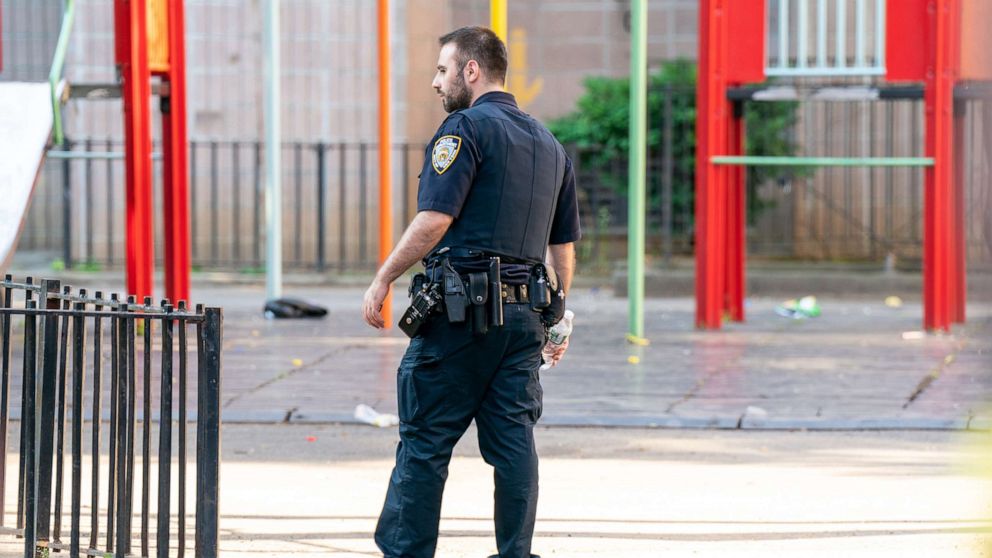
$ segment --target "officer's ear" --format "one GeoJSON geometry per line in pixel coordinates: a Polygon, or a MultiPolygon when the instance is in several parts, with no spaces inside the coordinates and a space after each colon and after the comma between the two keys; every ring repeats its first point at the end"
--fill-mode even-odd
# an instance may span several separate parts
{"type": "Polygon", "coordinates": [[[466,83],[473,83],[481,77],[481,70],[477,61],[471,58],[465,65],[463,78],[464,77],[466,83]]]}

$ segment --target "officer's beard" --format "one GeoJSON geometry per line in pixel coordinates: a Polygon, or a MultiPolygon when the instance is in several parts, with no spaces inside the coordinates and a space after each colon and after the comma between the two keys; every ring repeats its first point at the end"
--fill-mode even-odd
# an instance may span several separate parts
{"type": "Polygon", "coordinates": [[[471,104],[472,96],[465,83],[464,77],[460,72],[458,76],[451,86],[448,93],[442,94],[442,102],[444,110],[449,113],[468,108],[471,104]]]}

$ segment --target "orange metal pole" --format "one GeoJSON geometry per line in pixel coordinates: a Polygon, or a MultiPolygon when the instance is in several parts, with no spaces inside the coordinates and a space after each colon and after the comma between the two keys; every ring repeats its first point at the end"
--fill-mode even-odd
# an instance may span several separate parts
{"type": "MultiPolygon", "coordinates": [[[[390,87],[391,72],[390,63],[389,0],[378,0],[378,43],[379,87],[379,185],[380,189],[379,208],[379,266],[383,265],[391,252],[393,245],[391,178],[391,127],[390,114],[391,110],[390,87]]],[[[381,313],[388,329],[392,324],[392,293],[390,292],[384,300],[381,313]]]]}

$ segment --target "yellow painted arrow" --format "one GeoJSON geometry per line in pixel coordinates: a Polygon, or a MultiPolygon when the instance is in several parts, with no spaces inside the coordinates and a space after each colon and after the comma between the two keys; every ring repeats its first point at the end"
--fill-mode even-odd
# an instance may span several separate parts
{"type": "Polygon", "coordinates": [[[534,80],[529,80],[529,73],[526,34],[525,30],[517,28],[512,31],[508,46],[510,66],[506,82],[506,88],[516,99],[519,106],[523,109],[533,101],[541,92],[543,88],[543,78],[537,76],[534,80]]]}

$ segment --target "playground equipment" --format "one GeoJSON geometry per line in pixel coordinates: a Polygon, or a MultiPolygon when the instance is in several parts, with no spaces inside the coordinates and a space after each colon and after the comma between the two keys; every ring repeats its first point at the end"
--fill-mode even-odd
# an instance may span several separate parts
{"type": "Polygon", "coordinates": [[[0,190],[3,194],[3,202],[0,206],[0,275],[4,271],[16,244],[44,156],[46,147],[52,128],[52,113],[48,85],[43,83],[0,82],[0,107],[15,107],[15,110],[0,110],[0,163],[0,190]]]}
{"type": "Polygon", "coordinates": [[[152,192],[151,119],[149,104],[151,93],[150,80],[152,75],[160,76],[162,84],[159,90],[162,119],[163,203],[165,282],[166,297],[173,300],[189,300],[190,247],[189,228],[188,166],[185,55],[184,2],[163,0],[137,1],[114,0],[115,60],[119,70],[124,111],[126,203],[126,282],[128,292],[140,298],[153,295],[154,240],[152,192]]]}
{"type": "Polygon", "coordinates": [[[967,98],[968,92],[954,86],[962,80],[992,80],[988,66],[982,66],[978,27],[988,20],[989,5],[983,0],[853,0],[853,14],[849,14],[850,1],[834,0],[701,0],[697,97],[696,214],[696,325],[700,328],[719,329],[725,315],[735,321],[744,321],[745,242],[744,165],[860,166],[913,166],[925,169],[924,263],[924,325],[927,330],[948,330],[951,324],[965,321],[965,267],[962,177],[963,114],[954,101],[967,98]],[[743,100],[755,98],[755,89],[740,86],[762,82],[768,77],[873,77],[893,82],[922,82],[923,87],[895,88],[875,98],[904,98],[922,94],[926,108],[926,157],[897,158],[775,158],[744,155],[743,100]],[[771,28],[766,17],[772,4],[777,5],[776,58],[766,57],[771,28]],[[834,28],[828,31],[827,20],[830,9],[834,10],[834,28]],[[790,25],[790,10],[795,8],[797,26],[790,25]],[[854,20],[853,36],[849,31],[850,15],[854,20]]]}
{"type": "MultiPolygon", "coordinates": [[[[52,103],[57,103],[64,86],[51,77],[49,83],[0,82],[0,154],[0,190],[4,196],[4,202],[0,206],[0,272],[5,270],[16,246],[44,158],[46,147],[54,125],[56,130],[61,133],[59,122],[53,119],[52,103]]],[[[61,63],[65,50],[65,40],[60,36],[51,75],[58,75],[61,71],[61,63]]],[[[73,13],[70,6],[63,19],[71,24],[73,13]]],[[[3,71],[2,41],[0,41],[0,72],[3,71]]],[[[2,9],[0,9],[0,29],[2,29],[2,9]]]]}
{"type": "MultiPolygon", "coordinates": [[[[152,217],[152,170],[150,100],[152,75],[160,76],[161,84],[157,87],[162,115],[163,202],[165,241],[165,291],[170,300],[189,300],[190,247],[189,230],[184,21],[184,5],[182,1],[158,0],[136,1],[114,0],[115,58],[120,78],[120,87],[97,87],[112,95],[122,96],[125,138],[126,222],[126,282],[128,292],[140,298],[153,295],[154,231],[152,217]]],[[[46,141],[51,133],[55,144],[63,143],[61,104],[72,91],[61,78],[75,15],[75,0],[64,0],[63,17],[47,86],[50,105],[47,117],[25,122],[16,130],[43,130],[46,141]]],[[[27,192],[28,198],[43,157],[44,151],[36,157],[24,152],[26,158],[4,157],[11,165],[26,161],[36,161],[27,192]]],[[[11,191],[22,192],[26,175],[18,168],[10,175],[19,181],[11,191]]],[[[11,100],[2,106],[19,107],[18,117],[29,113],[20,102],[11,100]]],[[[3,84],[4,92],[30,96],[23,87],[14,93],[10,84],[3,84]]],[[[16,221],[18,229],[26,208],[27,197],[16,221]]],[[[92,86],[80,85],[82,91],[92,90],[92,86]]],[[[13,248],[4,246],[3,257],[13,248]]],[[[6,138],[18,138],[17,134],[9,133],[6,138]]],[[[3,223],[14,223],[14,219],[5,219],[3,223]]],[[[30,142],[20,147],[34,147],[30,142]]]]}

